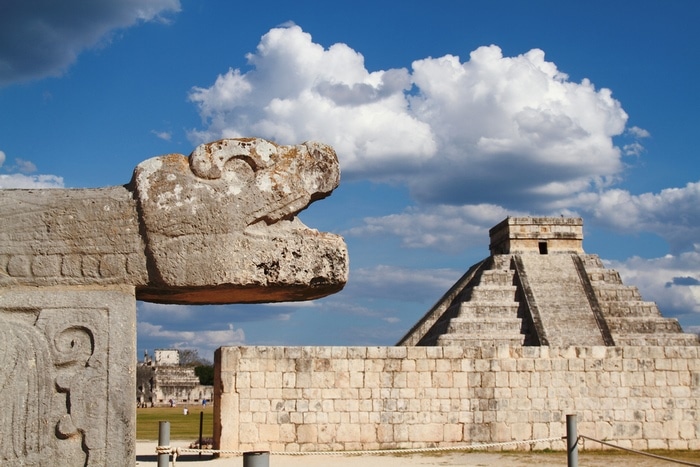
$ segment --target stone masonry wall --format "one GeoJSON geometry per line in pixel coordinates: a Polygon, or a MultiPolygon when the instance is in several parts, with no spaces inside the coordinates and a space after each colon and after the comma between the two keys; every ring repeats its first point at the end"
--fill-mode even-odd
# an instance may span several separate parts
{"type": "MultiPolygon", "coordinates": [[[[578,414],[578,433],[637,449],[700,449],[700,347],[502,347],[491,348],[459,347],[223,347],[215,355],[215,441],[220,449],[287,451],[410,448],[564,437],[566,414],[578,414]]],[[[532,449],[566,449],[562,441],[536,443],[532,449]]]]}

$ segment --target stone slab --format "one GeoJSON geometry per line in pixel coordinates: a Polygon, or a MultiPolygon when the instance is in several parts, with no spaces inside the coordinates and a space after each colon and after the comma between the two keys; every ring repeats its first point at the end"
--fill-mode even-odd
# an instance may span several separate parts
{"type": "Polygon", "coordinates": [[[54,287],[15,287],[0,289],[0,448],[0,465],[51,466],[59,465],[78,466],[134,465],[135,433],[135,410],[136,312],[133,286],[54,287]]]}

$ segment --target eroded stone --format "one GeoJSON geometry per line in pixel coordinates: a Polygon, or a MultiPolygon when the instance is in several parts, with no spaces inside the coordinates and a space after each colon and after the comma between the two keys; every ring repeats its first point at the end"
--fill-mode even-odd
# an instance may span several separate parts
{"type": "Polygon", "coordinates": [[[189,158],[175,154],[150,159],[138,165],[129,184],[117,187],[71,190],[0,190],[0,408],[0,464],[36,466],[53,465],[135,465],[135,299],[166,303],[199,304],[288,301],[318,298],[340,290],[348,278],[347,250],[342,237],[308,228],[295,216],[313,201],[328,196],[339,183],[338,161],[333,149],[318,142],[286,147],[258,139],[235,139],[201,145],[189,158]]]}
{"type": "Polygon", "coordinates": [[[232,303],[301,300],[317,298],[339,291],[347,281],[348,265],[347,249],[342,237],[308,228],[295,216],[312,202],[328,196],[339,183],[338,159],[330,146],[311,142],[293,146],[281,146],[255,137],[217,141],[199,146],[189,157],[175,154],[153,158],[139,164],[130,183],[121,187],[73,190],[0,190],[0,216],[4,219],[0,235],[0,256],[6,257],[0,276],[0,285],[46,285],[129,284],[136,286],[137,299],[166,303],[232,303]]]}

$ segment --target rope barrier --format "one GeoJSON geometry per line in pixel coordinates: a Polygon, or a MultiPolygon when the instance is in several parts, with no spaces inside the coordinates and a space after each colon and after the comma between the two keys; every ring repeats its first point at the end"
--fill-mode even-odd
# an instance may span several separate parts
{"type": "MultiPolygon", "coordinates": [[[[331,451],[272,451],[269,455],[288,456],[325,455],[331,456],[346,455],[364,455],[405,454],[454,451],[464,451],[529,444],[533,444],[544,442],[562,441],[565,438],[559,437],[553,437],[540,439],[492,443],[476,444],[461,446],[418,448],[385,449],[369,450],[331,451]]],[[[156,446],[156,452],[160,454],[165,453],[173,454],[173,461],[172,465],[175,466],[177,457],[185,453],[242,455],[246,452],[244,451],[203,449],[162,446],[156,446]]]]}
{"type": "Polygon", "coordinates": [[[700,464],[666,457],[658,455],[616,445],[600,440],[583,435],[579,435],[579,439],[589,440],[595,442],[611,447],[633,453],[657,459],[684,465],[692,466],[696,467],[700,467],[700,464]]]}
{"type": "Polygon", "coordinates": [[[157,446],[156,449],[156,453],[159,454],[170,454],[174,451],[173,450],[170,446],[157,446]]]}
{"type": "MultiPolygon", "coordinates": [[[[513,446],[546,442],[563,441],[567,437],[553,437],[531,440],[515,441],[494,443],[474,444],[463,446],[391,449],[335,451],[272,451],[269,455],[284,456],[290,456],[325,455],[329,456],[350,455],[374,455],[428,453],[435,452],[466,451],[499,447],[513,446]]],[[[162,446],[156,446],[156,454],[169,454],[173,456],[172,466],[176,465],[177,457],[185,453],[242,455],[247,451],[233,450],[225,450],[203,449],[162,446]]],[[[613,448],[673,463],[695,467],[700,467],[700,464],[662,456],[617,445],[583,435],[579,435],[578,439],[582,441],[589,440],[613,448]]]]}

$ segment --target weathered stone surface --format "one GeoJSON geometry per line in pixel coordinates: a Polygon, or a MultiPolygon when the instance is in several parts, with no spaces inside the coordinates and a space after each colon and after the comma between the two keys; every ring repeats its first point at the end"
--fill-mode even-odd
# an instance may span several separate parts
{"type": "Polygon", "coordinates": [[[347,280],[348,264],[347,250],[342,237],[308,228],[295,216],[312,202],[327,196],[340,183],[337,157],[331,148],[318,142],[292,146],[279,146],[261,139],[245,138],[224,140],[199,146],[189,157],[174,154],[153,158],[139,164],[130,183],[124,187],[72,190],[0,190],[0,216],[3,220],[0,236],[0,286],[23,285],[40,286],[55,285],[130,284],[135,286],[137,299],[166,303],[230,303],[302,300],[321,297],[341,290],[347,280]]]}
{"type": "MultiPolygon", "coordinates": [[[[138,165],[129,184],[119,187],[77,190],[0,190],[0,440],[0,465],[59,466],[135,465],[135,299],[166,303],[233,303],[316,299],[342,289],[348,277],[347,249],[341,237],[310,229],[294,217],[310,203],[327,196],[339,183],[338,159],[331,148],[316,142],[284,147],[259,139],[235,139],[201,145],[190,156],[170,155],[150,159],[138,165]]],[[[260,428],[266,438],[276,438],[277,425],[260,428]]]]}
{"type": "Polygon", "coordinates": [[[641,444],[644,449],[694,449],[700,436],[697,413],[700,406],[700,346],[635,347],[585,346],[567,347],[531,347],[506,345],[497,347],[457,347],[222,347],[215,353],[215,444],[220,450],[279,450],[283,451],[352,450],[467,446],[471,444],[539,440],[536,444],[505,445],[505,449],[542,449],[565,450],[566,414],[577,414],[580,434],[622,445],[641,444]],[[286,390],[280,382],[294,380],[294,389],[286,390]],[[645,369],[623,369],[639,367],[645,361],[645,369]]]}
{"type": "Polygon", "coordinates": [[[71,465],[133,465],[135,434],[135,303],[133,286],[107,286],[109,287],[34,288],[16,287],[0,292],[0,439],[0,464],[36,466],[71,465]]]}

